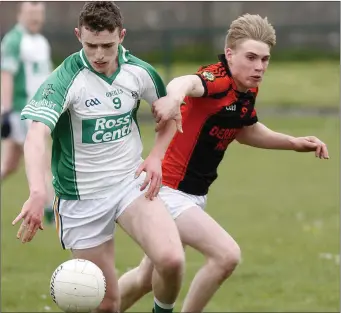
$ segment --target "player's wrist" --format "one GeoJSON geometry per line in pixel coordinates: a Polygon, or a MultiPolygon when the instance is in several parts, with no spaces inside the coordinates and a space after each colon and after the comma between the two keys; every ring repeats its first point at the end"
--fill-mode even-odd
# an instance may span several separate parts
{"type": "Polygon", "coordinates": [[[174,103],[178,104],[180,108],[181,103],[182,104],[185,97],[185,94],[182,94],[184,95],[177,93],[179,92],[174,93],[176,92],[168,92],[167,95],[172,101],[174,103]]]}
{"type": "Polygon", "coordinates": [[[43,188],[30,188],[30,197],[32,200],[44,203],[46,203],[47,197],[47,192],[45,187],[43,188]]]}
{"type": "Polygon", "coordinates": [[[161,151],[158,149],[154,149],[150,152],[149,157],[150,157],[158,159],[161,161],[163,160],[165,153],[165,151],[161,151]]]}
{"type": "Polygon", "coordinates": [[[288,146],[289,150],[291,150],[296,151],[297,147],[297,137],[289,137],[288,140],[288,146]]]}

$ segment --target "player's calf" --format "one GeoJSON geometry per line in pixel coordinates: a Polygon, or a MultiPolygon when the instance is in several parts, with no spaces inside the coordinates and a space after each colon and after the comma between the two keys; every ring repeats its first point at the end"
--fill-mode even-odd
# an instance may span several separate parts
{"type": "Polygon", "coordinates": [[[178,227],[183,243],[190,246],[203,254],[206,259],[206,263],[199,271],[192,282],[189,290],[183,305],[182,312],[202,312],[209,301],[213,296],[220,286],[232,273],[240,261],[240,249],[238,245],[230,235],[213,219],[199,207],[193,207],[185,211],[175,220],[178,227]]]}
{"type": "Polygon", "coordinates": [[[146,255],[141,262],[139,266],[123,274],[120,278],[118,282],[120,294],[120,312],[124,312],[132,306],[140,299],[145,295],[152,291],[152,276],[154,268],[152,263],[146,255]]]}
{"type": "Polygon", "coordinates": [[[155,313],[159,313],[172,312],[176,298],[180,289],[182,279],[184,258],[181,254],[177,254],[175,250],[174,256],[171,249],[167,253],[163,253],[154,259],[154,269],[152,279],[152,284],[154,292],[154,307],[155,313]]]}
{"type": "Polygon", "coordinates": [[[113,265],[114,251],[113,240],[110,240],[94,248],[85,249],[77,250],[72,248],[72,253],[74,258],[86,259],[96,264],[102,271],[106,279],[106,290],[104,298],[99,307],[97,308],[96,313],[114,313],[119,312],[119,304],[120,300],[119,296],[117,279],[116,275],[115,266],[113,265]]]}

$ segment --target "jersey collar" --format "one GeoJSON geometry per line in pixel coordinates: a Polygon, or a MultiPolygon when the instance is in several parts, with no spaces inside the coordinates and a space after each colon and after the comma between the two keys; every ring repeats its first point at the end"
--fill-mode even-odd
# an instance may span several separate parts
{"type": "Polygon", "coordinates": [[[228,65],[228,63],[226,59],[225,54],[219,54],[218,57],[219,61],[223,64],[226,70],[227,74],[230,79],[232,84],[232,88],[239,98],[240,97],[247,96],[251,94],[251,91],[249,90],[246,92],[241,92],[237,90],[237,86],[232,76],[232,74],[228,65]]]}
{"type": "Polygon", "coordinates": [[[93,69],[93,68],[89,62],[86,57],[83,49],[80,50],[79,54],[81,59],[84,66],[111,85],[119,73],[121,69],[122,64],[127,63],[128,59],[129,51],[125,49],[122,45],[118,45],[118,66],[115,72],[109,77],[101,73],[99,73],[93,69]]]}

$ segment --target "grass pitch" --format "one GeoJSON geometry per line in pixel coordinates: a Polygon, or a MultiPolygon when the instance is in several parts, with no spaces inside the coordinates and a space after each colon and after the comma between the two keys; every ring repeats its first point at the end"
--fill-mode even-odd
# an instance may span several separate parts
{"type": "MultiPolygon", "coordinates": [[[[329,148],[331,159],[327,161],[316,159],[313,154],[301,154],[290,152],[260,150],[232,143],[219,169],[219,178],[214,184],[209,194],[207,211],[231,233],[241,246],[243,257],[242,262],[234,274],[220,289],[205,310],[213,312],[284,312],[289,311],[304,312],[339,312],[339,189],[339,150],[339,122],[337,118],[273,118],[263,120],[271,128],[294,135],[315,135],[325,141],[329,148]]],[[[5,312],[36,312],[59,311],[49,296],[49,283],[51,275],[55,268],[69,257],[69,253],[62,250],[53,227],[48,227],[37,235],[32,243],[24,245],[15,239],[17,228],[10,225],[29,194],[23,167],[18,172],[2,184],[1,208],[2,212],[2,228],[1,309],[5,312]]],[[[139,263],[143,252],[119,229],[117,233],[117,267],[121,273],[139,263]]],[[[175,310],[180,309],[191,279],[203,263],[203,258],[190,248],[187,252],[187,264],[185,281],[175,310]]],[[[146,154],[150,149],[154,137],[152,125],[142,124],[141,128],[146,154]]],[[[131,310],[135,312],[151,312],[152,296],[148,295],[131,310]]]]}

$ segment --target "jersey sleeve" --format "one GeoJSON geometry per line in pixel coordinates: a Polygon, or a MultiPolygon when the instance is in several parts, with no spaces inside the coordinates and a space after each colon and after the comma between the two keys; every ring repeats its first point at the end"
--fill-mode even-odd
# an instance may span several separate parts
{"type": "Polygon", "coordinates": [[[49,127],[53,131],[61,115],[70,105],[74,96],[72,89],[72,83],[74,78],[65,66],[61,65],[54,71],[40,87],[35,94],[22,111],[21,115],[21,119],[29,119],[43,123],[49,127]]]}
{"type": "Polygon", "coordinates": [[[7,71],[13,74],[17,73],[20,63],[20,48],[21,36],[20,34],[13,31],[4,36],[4,37],[1,43],[1,70],[3,71],[7,71]]]}
{"type": "Polygon", "coordinates": [[[203,97],[211,96],[215,94],[219,94],[227,91],[231,84],[231,81],[226,72],[226,70],[223,65],[218,64],[214,64],[208,66],[202,67],[195,73],[201,80],[204,88],[204,92],[203,97]]]}
{"type": "Polygon", "coordinates": [[[148,64],[148,66],[146,66],[146,71],[144,71],[142,87],[141,94],[141,98],[143,99],[151,105],[154,102],[158,99],[165,96],[166,94],[166,89],[163,80],[154,68],[148,64]]]}
{"type": "Polygon", "coordinates": [[[258,118],[257,114],[256,109],[253,109],[251,115],[250,113],[250,117],[243,122],[244,126],[250,126],[258,122],[258,118]]]}

